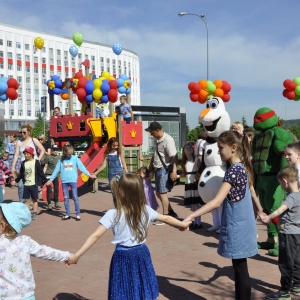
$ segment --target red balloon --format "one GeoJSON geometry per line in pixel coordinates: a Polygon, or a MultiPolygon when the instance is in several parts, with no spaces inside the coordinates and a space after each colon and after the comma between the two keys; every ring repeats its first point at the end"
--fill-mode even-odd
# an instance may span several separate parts
{"type": "Polygon", "coordinates": [[[192,83],[189,83],[188,87],[190,91],[194,94],[199,93],[201,89],[201,88],[200,84],[195,82],[190,82],[192,83]]]}
{"type": "Polygon", "coordinates": [[[222,83],[222,88],[221,88],[224,92],[226,94],[230,92],[231,90],[231,85],[226,81],[222,81],[223,85],[222,83]]]}
{"type": "Polygon", "coordinates": [[[286,89],[284,89],[282,93],[283,96],[286,97],[287,97],[287,94],[288,90],[286,89]]]}
{"type": "Polygon", "coordinates": [[[84,77],[81,77],[78,81],[78,88],[85,88],[85,87],[87,83],[87,78],[83,76],[84,77]]]}
{"type": "Polygon", "coordinates": [[[110,89],[108,92],[108,97],[110,102],[115,103],[118,99],[118,93],[116,89],[110,89]]]}
{"type": "Polygon", "coordinates": [[[19,85],[16,79],[12,78],[9,78],[7,82],[8,88],[11,88],[18,89],[19,85]]]}
{"type": "Polygon", "coordinates": [[[286,94],[286,98],[290,100],[294,100],[294,99],[296,96],[295,92],[293,91],[288,91],[286,94]]]}
{"type": "Polygon", "coordinates": [[[74,78],[81,79],[79,78],[83,77],[82,71],[81,70],[75,74],[74,78]]]}
{"type": "Polygon", "coordinates": [[[286,79],[283,83],[284,87],[289,91],[294,91],[296,89],[297,85],[295,82],[289,79],[286,79]]]}
{"type": "Polygon", "coordinates": [[[85,99],[86,95],[86,92],[84,88],[79,88],[76,92],[76,94],[79,100],[81,99],[85,99]]]}
{"type": "Polygon", "coordinates": [[[191,91],[190,96],[190,100],[193,102],[197,102],[199,99],[199,93],[195,93],[194,95],[191,91]]]}
{"type": "Polygon", "coordinates": [[[111,89],[117,89],[118,87],[118,82],[115,80],[109,80],[108,83],[111,89]]]}
{"type": "Polygon", "coordinates": [[[10,87],[10,88],[7,89],[6,94],[8,98],[12,100],[16,100],[18,98],[18,94],[16,90],[16,89],[10,87]]]}
{"type": "MultiPolygon", "coordinates": [[[[230,95],[227,93],[223,95],[225,96],[222,97],[223,102],[228,102],[230,99],[230,95]]],[[[222,87],[223,89],[223,86],[222,87]]]]}

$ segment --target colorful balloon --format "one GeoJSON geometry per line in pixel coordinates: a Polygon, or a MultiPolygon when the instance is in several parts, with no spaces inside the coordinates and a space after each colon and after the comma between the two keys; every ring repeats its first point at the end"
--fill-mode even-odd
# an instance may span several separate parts
{"type": "Polygon", "coordinates": [[[113,51],[116,55],[120,55],[122,51],[122,45],[118,43],[114,43],[116,44],[113,44],[112,49],[113,51]]]}
{"type": "Polygon", "coordinates": [[[84,40],[83,35],[81,33],[77,32],[73,34],[72,39],[74,43],[78,46],[81,46],[84,40]]]}
{"type": "Polygon", "coordinates": [[[71,47],[70,45],[69,52],[70,53],[72,57],[76,57],[78,53],[78,48],[74,45],[72,45],[71,47]]]}
{"type": "Polygon", "coordinates": [[[36,48],[40,50],[42,49],[44,45],[44,41],[43,38],[39,37],[36,37],[34,40],[34,44],[36,48]]]}

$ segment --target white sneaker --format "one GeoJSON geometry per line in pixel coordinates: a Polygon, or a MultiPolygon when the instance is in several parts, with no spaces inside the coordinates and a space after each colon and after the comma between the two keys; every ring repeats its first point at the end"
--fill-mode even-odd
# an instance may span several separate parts
{"type": "Polygon", "coordinates": [[[207,229],[208,232],[212,232],[217,230],[221,227],[219,226],[213,226],[207,229]]]}
{"type": "Polygon", "coordinates": [[[156,221],[152,223],[154,224],[152,225],[158,225],[156,226],[165,225],[165,223],[160,221],[156,221]]]}

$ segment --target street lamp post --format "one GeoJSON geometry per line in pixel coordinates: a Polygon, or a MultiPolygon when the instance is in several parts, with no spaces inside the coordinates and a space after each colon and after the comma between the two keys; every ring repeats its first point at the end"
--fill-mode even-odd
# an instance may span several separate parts
{"type": "Polygon", "coordinates": [[[208,25],[206,17],[204,14],[198,15],[198,14],[183,12],[180,13],[178,13],[178,16],[183,17],[181,16],[188,15],[193,15],[199,17],[204,23],[206,27],[206,31],[207,47],[207,81],[209,77],[209,47],[208,30],[208,25]]]}

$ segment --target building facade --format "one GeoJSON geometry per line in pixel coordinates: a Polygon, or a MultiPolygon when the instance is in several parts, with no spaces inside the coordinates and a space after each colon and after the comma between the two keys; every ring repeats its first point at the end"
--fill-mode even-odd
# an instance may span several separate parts
{"type": "MultiPolygon", "coordinates": [[[[122,74],[126,74],[132,81],[131,96],[131,105],[140,105],[140,71],[138,55],[131,50],[123,49],[121,54],[118,57],[112,50],[112,45],[107,45],[95,42],[85,41],[79,48],[78,54],[74,59],[69,52],[70,46],[74,45],[72,38],[58,35],[35,31],[4,24],[0,24],[0,77],[4,76],[9,78],[13,77],[18,81],[19,85],[18,93],[19,97],[15,100],[0,101],[0,109],[4,109],[5,112],[4,116],[5,134],[8,135],[18,132],[23,123],[28,122],[34,124],[36,117],[41,111],[41,97],[48,96],[46,82],[53,75],[58,75],[63,81],[67,78],[73,77],[75,73],[82,69],[84,75],[84,68],[81,63],[86,60],[90,60],[90,72],[100,77],[102,71],[110,72],[111,75],[117,78],[122,74]],[[38,36],[42,37],[44,41],[44,47],[40,50],[35,47],[34,40],[38,36]]],[[[62,100],[60,96],[54,95],[54,105],[60,107],[63,113],[68,109],[68,101],[62,100]]],[[[82,108],[74,93],[74,105],[73,110],[78,111],[82,108]]],[[[50,114],[49,109],[49,97],[47,97],[47,112],[44,118],[49,119],[50,114]]]]}

